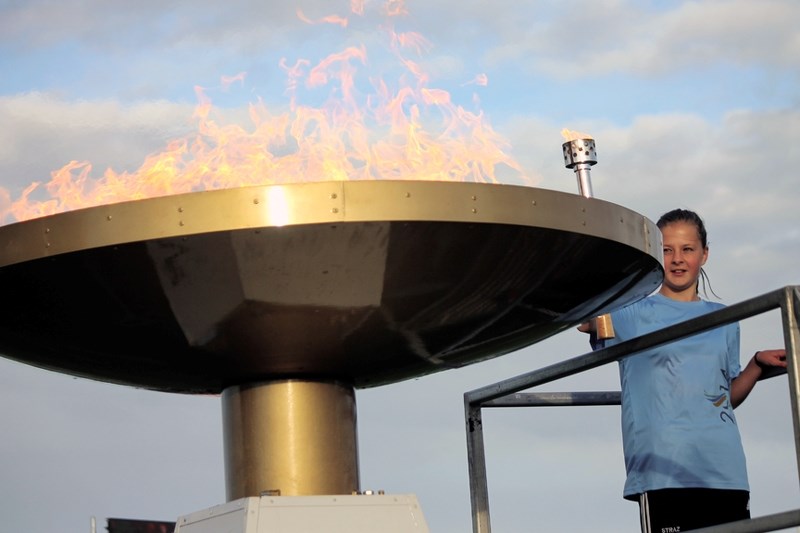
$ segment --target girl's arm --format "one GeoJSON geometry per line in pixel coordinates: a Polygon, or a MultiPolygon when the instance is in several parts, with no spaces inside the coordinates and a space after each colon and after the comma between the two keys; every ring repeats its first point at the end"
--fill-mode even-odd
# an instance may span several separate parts
{"type": "Polygon", "coordinates": [[[748,363],[741,372],[738,377],[733,380],[731,384],[731,402],[734,408],[738,407],[747,397],[754,387],[756,383],[761,376],[764,369],[768,367],[787,367],[785,349],[778,349],[776,350],[766,350],[758,351],[748,363]]]}

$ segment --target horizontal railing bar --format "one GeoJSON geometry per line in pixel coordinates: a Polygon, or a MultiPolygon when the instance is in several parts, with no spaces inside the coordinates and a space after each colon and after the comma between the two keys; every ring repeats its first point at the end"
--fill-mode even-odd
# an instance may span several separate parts
{"type": "Polygon", "coordinates": [[[613,346],[579,356],[523,374],[465,393],[465,399],[470,405],[482,404],[509,394],[582,372],[635,354],[647,349],[680,339],[703,331],[734,322],[780,307],[785,295],[785,289],[779,289],[701,316],[618,344],[613,346]]]}
{"type": "Polygon", "coordinates": [[[618,391],[582,391],[578,392],[556,392],[516,393],[483,403],[481,406],[486,408],[493,407],[523,407],[546,406],[581,406],[604,405],[620,405],[622,394],[618,391]]]}
{"type": "MultiPolygon", "coordinates": [[[[514,393],[484,402],[479,406],[484,408],[515,407],[579,406],[608,405],[621,405],[621,391],[562,391],[560,392],[522,392],[514,393]]],[[[772,367],[763,371],[759,381],[773,378],[787,373],[786,368],[772,367]]]]}
{"type": "Polygon", "coordinates": [[[780,530],[796,526],[800,526],[800,508],[795,510],[734,522],[724,524],[715,526],[693,530],[693,533],[759,533],[780,530]]]}

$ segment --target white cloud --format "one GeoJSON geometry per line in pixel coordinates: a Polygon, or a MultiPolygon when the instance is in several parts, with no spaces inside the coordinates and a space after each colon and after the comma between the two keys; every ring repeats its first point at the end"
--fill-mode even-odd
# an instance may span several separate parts
{"type": "Polygon", "coordinates": [[[30,93],[14,96],[0,97],[0,164],[4,174],[2,185],[17,194],[20,189],[35,181],[49,182],[50,173],[72,160],[92,162],[98,178],[108,166],[120,170],[136,170],[146,155],[164,146],[165,142],[195,128],[191,121],[192,106],[159,101],[125,105],[113,100],[97,101],[65,101],[47,94],[30,93]]]}
{"type": "Polygon", "coordinates": [[[244,1],[227,2],[223,11],[215,2],[193,2],[181,0],[165,5],[160,2],[147,1],[135,2],[105,2],[97,0],[73,0],[55,3],[43,1],[27,2],[5,7],[0,29],[3,36],[0,40],[25,38],[28,47],[48,46],[60,42],[81,42],[90,47],[145,46],[159,48],[187,37],[201,41],[218,42],[222,38],[238,34],[236,27],[247,32],[260,26],[265,34],[289,21],[296,20],[296,7],[287,3],[271,3],[244,1]]]}
{"type": "MultiPolygon", "coordinates": [[[[512,2],[453,2],[429,5],[409,5],[409,17],[394,22],[413,25],[447,54],[458,48],[482,54],[489,64],[512,63],[561,80],[623,72],[646,76],[723,64],[767,68],[796,68],[800,63],[800,32],[794,23],[800,16],[800,5],[790,0],[734,1],[707,0],[677,3],[664,10],[633,1],[612,0],[600,2],[540,2],[530,6],[512,2]]],[[[200,62],[209,46],[253,59],[290,42],[317,38],[326,28],[299,23],[296,12],[299,7],[313,20],[332,14],[348,16],[348,3],[309,1],[296,4],[231,1],[222,11],[216,3],[175,1],[167,8],[156,2],[125,3],[78,0],[56,3],[28,2],[5,8],[0,21],[0,42],[12,39],[18,51],[58,44],[78,45],[102,54],[111,51],[128,57],[145,51],[196,51],[200,62]]],[[[376,3],[368,13],[371,18],[379,17],[376,3]]]]}
{"type": "Polygon", "coordinates": [[[769,0],[761,2],[705,0],[677,3],[665,10],[647,9],[638,1],[587,2],[576,9],[576,3],[564,2],[546,21],[546,26],[537,29],[535,20],[531,21],[537,31],[526,31],[521,25],[512,29],[509,34],[512,38],[503,41],[486,54],[490,60],[520,62],[546,75],[559,79],[571,79],[618,73],[629,73],[638,76],[659,76],[678,70],[704,68],[710,65],[758,66],[762,68],[791,68],[800,65],[800,32],[794,22],[800,15],[800,4],[786,0],[769,0]]]}
{"type": "Polygon", "coordinates": [[[710,0],[703,2],[684,3],[675,12],[665,15],[665,20],[655,22],[663,28],[659,39],[664,50],[673,52],[667,62],[675,64],[706,64],[731,61],[741,64],[752,64],[786,67],[796,67],[800,62],[800,34],[794,21],[800,14],[800,7],[797,3],[778,0],[761,1],[756,3],[743,0],[733,1],[710,0]]]}

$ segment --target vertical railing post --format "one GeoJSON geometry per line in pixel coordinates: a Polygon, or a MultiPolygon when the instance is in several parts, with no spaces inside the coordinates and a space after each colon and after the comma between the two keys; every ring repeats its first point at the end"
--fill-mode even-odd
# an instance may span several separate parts
{"type": "Polygon", "coordinates": [[[800,320],[800,287],[786,287],[784,300],[781,305],[782,320],[784,329],[785,346],[787,354],[789,388],[793,422],[796,457],[796,466],[798,470],[798,479],[800,479],[800,366],[798,358],[800,350],[800,328],[798,324],[800,320]]]}
{"type": "Polygon", "coordinates": [[[467,452],[469,469],[470,489],[470,494],[473,522],[473,533],[491,533],[486,462],[483,434],[481,404],[473,405],[469,399],[469,395],[465,393],[465,416],[467,440],[467,452]]]}

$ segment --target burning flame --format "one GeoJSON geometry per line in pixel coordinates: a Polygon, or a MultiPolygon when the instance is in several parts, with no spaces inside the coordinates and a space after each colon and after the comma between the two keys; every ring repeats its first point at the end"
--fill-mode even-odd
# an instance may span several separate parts
{"type": "Polygon", "coordinates": [[[584,133],[567,129],[562,129],[561,134],[565,141],[568,142],[581,139],[594,139],[591,135],[584,133]]]}
{"type": "MultiPolygon", "coordinates": [[[[53,173],[47,184],[33,183],[13,202],[8,192],[0,188],[0,224],[10,219],[23,220],[69,210],[115,202],[205,190],[277,183],[335,180],[397,179],[496,182],[498,168],[512,169],[525,179],[519,164],[506,153],[509,144],[489,126],[481,112],[471,112],[454,103],[449,92],[429,86],[429,77],[416,58],[431,48],[427,40],[415,32],[396,33],[391,25],[384,27],[389,37],[389,48],[403,71],[396,90],[382,78],[369,78],[365,84],[359,74],[370,62],[365,46],[351,46],[331,54],[315,64],[305,59],[279,62],[287,77],[288,112],[273,112],[261,101],[249,104],[250,129],[236,124],[220,124],[213,118],[213,104],[205,89],[195,88],[198,101],[193,117],[197,122],[197,133],[171,141],[161,152],[149,155],[135,172],[118,172],[110,168],[99,178],[92,178],[92,163],[72,161],[53,173]],[[303,93],[327,88],[329,96],[321,106],[303,103],[303,93]],[[366,94],[358,88],[372,87],[366,94]]],[[[329,24],[346,30],[349,18],[333,15],[313,20],[299,11],[299,19],[310,24],[329,24]]],[[[389,19],[407,14],[403,0],[388,0],[384,5],[384,15],[389,19]]],[[[364,16],[364,0],[350,0],[350,16],[364,16]]],[[[236,83],[244,84],[246,73],[222,78],[223,88],[236,83]]],[[[489,82],[482,73],[466,84],[485,85],[489,82]]]]}

